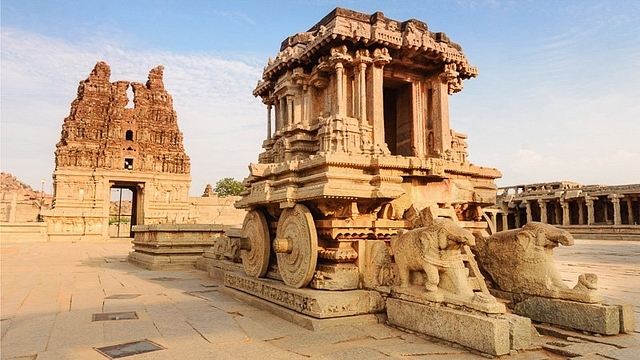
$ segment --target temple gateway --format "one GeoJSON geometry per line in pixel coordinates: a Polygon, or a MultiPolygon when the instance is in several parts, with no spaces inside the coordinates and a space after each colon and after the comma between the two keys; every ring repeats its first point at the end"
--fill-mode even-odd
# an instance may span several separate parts
{"type": "Polygon", "coordinates": [[[109,239],[109,224],[114,221],[114,214],[110,210],[111,189],[130,192],[132,207],[125,232],[128,237],[131,225],[140,224],[187,222],[189,213],[190,161],[184,150],[171,95],[166,91],[163,82],[163,66],[158,66],[150,71],[146,84],[124,81],[110,82],[110,68],[105,62],[98,62],[87,79],[80,82],[76,99],[72,102],[69,116],[64,119],[60,140],[56,146],[54,178],[54,200],[53,209],[44,215],[48,225],[49,240],[109,239]],[[131,88],[134,99],[128,99],[127,92],[131,88]]]}

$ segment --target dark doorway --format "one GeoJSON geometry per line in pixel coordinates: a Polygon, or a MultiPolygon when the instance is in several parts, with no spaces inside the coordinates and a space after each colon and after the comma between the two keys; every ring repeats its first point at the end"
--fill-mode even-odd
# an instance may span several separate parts
{"type": "Polygon", "coordinates": [[[136,224],[137,216],[137,186],[119,186],[115,185],[111,187],[109,211],[109,233],[110,237],[134,237],[130,227],[136,224]]]}
{"type": "Polygon", "coordinates": [[[412,128],[413,120],[411,90],[411,83],[396,81],[389,79],[385,79],[383,90],[385,141],[392,155],[413,156],[412,141],[412,128]]]}

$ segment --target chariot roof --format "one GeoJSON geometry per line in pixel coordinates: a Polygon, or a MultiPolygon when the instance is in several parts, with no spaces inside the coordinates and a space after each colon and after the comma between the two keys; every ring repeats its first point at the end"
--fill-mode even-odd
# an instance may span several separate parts
{"type": "Polygon", "coordinates": [[[280,51],[274,60],[270,58],[264,70],[262,79],[253,92],[254,96],[265,96],[280,76],[290,70],[301,67],[308,73],[321,56],[328,55],[333,47],[346,44],[350,50],[363,49],[387,48],[393,60],[389,66],[401,63],[405,66],[427,74],[434,71],[441,71],[444,64],[455,64],[459,79],[467,79],[477,76],[477,68],[470,65],[460,45],[451,41],[444,32],[430,32],[426,23],[413,19],[402,22],[386,18],[381,11],[370,15],[347,9],[337,7],[307,31],[290,36],[281,43],[280,51]]]}

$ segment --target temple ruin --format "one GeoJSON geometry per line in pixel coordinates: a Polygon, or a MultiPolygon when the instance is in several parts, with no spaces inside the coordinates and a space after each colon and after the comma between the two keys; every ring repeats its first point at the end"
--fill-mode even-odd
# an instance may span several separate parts
{"type": "Polygon", "coordinates": [[[60,141],[56,144],[54,180],[54,201],[52,210],[44,214],[48,225],[48,232],[50,240],[95,239],[109,238],[110,202],[112,188],[131,192],[132,208],[129,227],[136,224],[187,223],[189,213],[190,161],[184,150],[171,95],[165,89],[163,82],[163,66],[158,66],[150,71],[146,84],[124,81],[110,82],[110,67],[104,62],[98,62],[87,79],[80,82],[76,99],[72,102],[69,116],[64,119],[60,141]],[[129,99],[127,93],[130,88],[133,93],[133,99],[129,99]]]}
{"type": "Polygon", "coordinates": [[[496,215],[492,216],[495,222],[495,227],[500,230],[506,230],[520,227],[527,223],[534,221],[561,226],[576,236],[583,238],[614,239],[640,239],[639,231],[640,225],[640,184],[634,184],[614,186],[598,185],[583,185],[578,182],[558,182],[540,183],[512,186],[499,188],[496,205],[497,209],[496,215]]]}

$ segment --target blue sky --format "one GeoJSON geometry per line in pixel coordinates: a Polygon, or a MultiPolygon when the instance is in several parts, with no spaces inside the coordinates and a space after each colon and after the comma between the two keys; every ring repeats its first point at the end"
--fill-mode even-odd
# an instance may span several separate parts
{"type": "Polygon", "coordinates": [[[173,97],[187,154],[192,158],[192,195],[200,195],[206,184],[230,176],[240,180],[248,175],[247,164],[256,161],[265,132],[266,112],[260,101],[251,95],[268,58],[277,55],[281,41],[291,34],[306,31],[337,5],[366,13],[381,11],[389,18],[402,21],[413,18],[426,22],[431,31],[444,32],[462,47],[472,65],[479,67],[479,77],[465,82],[465,90],[450,97],[451,127],[468,135],[470,161],[476,165],[500,168],[504,177],[496,182],[501,186],[537,182],[566,180],[590,184],[640,184],[640,2],[635,0],[589,1],[466,0],[448,1],[331,1],[327,0],[229,1],[51,0],[47,1],[1,0],[1,79],[0,168],[38,189],[43,178],[50,188],[55,146],[59,138],[63,119],[68,115],[79,81],[86,79],[96,62],[104,60],[112,67],[111,79],[144,82],[150,69],[161,64],[165,66],[165,86],[173,97]]]}

